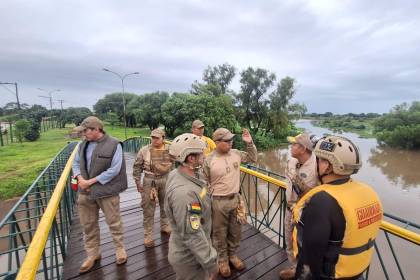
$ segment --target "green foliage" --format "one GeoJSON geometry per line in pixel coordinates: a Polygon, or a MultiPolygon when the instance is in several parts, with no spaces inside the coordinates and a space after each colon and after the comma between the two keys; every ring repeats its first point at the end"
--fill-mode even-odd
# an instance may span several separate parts
{"type": "MultiPolygon", "coordinates": [[[[116,113],[121,123],[124,124],[123,96],[123,93],[114,93],[105,95],[105,97],[99,100],[93,107],[95,113],[98,117],[102,119],[106,119],[107,113],[112,112],[116,113]]],[[[126,118],[128,127],[136,127],[136,122],[135,117],[133,112],[126,110],[126,118]]],[[[125,105],[129,104],[133,99],[139,97],[135,94],[129,93],[124,93],[125,105]]]]}
{"type": "Polygon", "coordinates": [[[374,128],[378,141],[394,147],[398,147],[406,149],[420,149],[420,102],[416,101],[409,106],[407,103],[395,106],[391,112],[377,119],[374,124],[374,128]]]}
{"type": "Polygon", "coordinates": [[[112,112],[109,112],[106,116],[105,121],[106,121],[110,124],[113,129],[114,127],[114,126],[118,124],[119,121],[118,118],[117,114],[112,112]]]}
{"type": "Polygon", "coordinates": [[[15,135],[19,142],[22,143],[24,138],[25,134],[27,134],[30,129],[31,123],[27,120],[26,119],[22,119],[17,121],[16,122],[14,126],[15,126],[15,135]]]}
{"type": "Polygon", "coordinates": [[[31,142],[38,140],[40,136],[40,121],[39,123],[36,119],[32,119],[30,122],[30,126],[28,131],[24,134],[25,139],[31,142]]]}
{"type": "MultiPolygon", "coordinates": [[[[225,127],[231,129],[246,127],[256,136],[283,140],[289,133],[289,120],[298,118],[306,112],[306,105],[297,103],[291,104],[292,98],[296,95],[295,80],[290,77],[283,78],[268,97],[268,93],[275,85],[276,75],[264,69],[249,67],[240,73],[241,92],[236,93],[228,88],[236,74],[236,68],[226,63],[217,66],[209,66],[203,71],[202,82],[194,82],[190,93],[174,93],[170,95],[165,92],[157,92],[140,95],[126,94],[127,106],[126,111],[128,126],[148,126],[151,130],[164,124],[168,136],[172,137],[179,133],[191,130],[191,122],[195,119],[201,119],[206,125],[206,135],[211,135],[213,131],[219,127],[225,127]]],[[[123,122],[122,93],[113,93],[106,96],[98,101],[94,106],[95,113],[101,118],[107,120],[111,123],[115,123],[115,116],[109,113],[115,113],[120,121],[123,122]]],[[[264,148],[270,144],[263,143],[264,148]]]]}
{"type": "Polygon", "coordinates": [[[241,85],[241,92],[235,95],[235,96],[239,111],[238,112],[238,119],[243,126],[247,126],[256,135],[264,121],[268,119],[269,111],[269,102],[264,96],[272,85],[274,84],[276,77],[274,73],[271,73],[264,69],[259,68],[255,69],[250,67],[240,73],[241,77],[240,81],[241,85]]]}
{"type": "Polygon", "coordinates": [[[229,84],[231,83],[236,74],[236,68],[228,63],[224,63],[224,64],[213,67],[209,66],[204,70],[203,75],[203,81],[205,81],[205,84],[198,83],[197,80],[192,86],[191,93],[198,95],[204,93],[210,94],[215,96],[219,96],[227,93],[229,84]]]}
{"type": "Polygon", "coordinates": [[[64,128],[66,124],[73,124],[77,126],[87,117],[93,115],[92,111],[88,108],[84,107],[70,107],[68,108],[63,110],[59,112],[60,116],[61,126],[59,127],[64,128]]]}
{"type": "Polygon", "coordinates": [[[168,99],[162,107],[163,124],[169,137],[173,137],[177,128],[181,128],[181,131],[190,131],[192,121],[196,119],[202,120],[206,125],[206,134],[211,135],[213,131],[219,127],[225,127],[231,129],[235,127],[236,123],[232,98],[227,95],[221,95],[217,97],[205,94],[195,95],[184,93],[176,93],[169,97],[168,99]]]}
{"type": "Polygon", "coordinates": [[[136,119],[136,123],[142,126],[148,126],[150,130],[157,128],[163,121],[161,108],[170,95],[166,92],[161,92],[157,91],[159,92],[144,94],[132,99],[128,106],[128,111],[133,113],[136,119]]]}
{"type": "Polygon", "coordinates": [[[305,105],[296,104],[292,106],[289,106],[290,101],[296,93],[295,85],[295,80],[290,77],[284,77],[278,84],[276,90],[272,92],[269,96],[270,104],[270,109],[269,116],[267,119],[268,122],[267,127],[267,131],[271,131],[274,133],[274,137],[278,138],[282,138],[285,133],[285,129],[289,122],[289,111],[296,112],[302,111],[306,109],[305,105]]]}

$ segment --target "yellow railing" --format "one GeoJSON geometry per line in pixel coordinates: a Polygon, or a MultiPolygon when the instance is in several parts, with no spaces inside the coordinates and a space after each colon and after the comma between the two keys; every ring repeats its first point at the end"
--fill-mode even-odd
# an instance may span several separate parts
{"type": "MultiPolygon", "coordinates": [[[[386,221],[382,221],[381,225],[381,229],[407,240],[412,242],[420,246],[420,235],[412,231],[403,228],[386,221]]],[[[240,168],[242,172],[250,175],[260,179],[284,189],[287,187],[286,183],[282,181],[253,170],[249,169],[245,167],[241,166],[240,168]]]]}
{"type": "Polygon", "coordinates": [[[64,169],[56,186],[53,194],[44,213],[31,242],[23,262],[16,279],[21,280],[34,279],[36,275],[47,240],[61,200],[72,165],[77,149],[74,149],[64,169]]]}

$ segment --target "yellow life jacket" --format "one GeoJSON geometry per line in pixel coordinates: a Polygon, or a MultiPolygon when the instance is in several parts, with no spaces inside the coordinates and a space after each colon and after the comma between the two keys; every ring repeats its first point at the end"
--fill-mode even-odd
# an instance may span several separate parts
{"type": "Polygon", "coordinates": [[[294,255],[297,256],[302,244],[302,238],[304,229],[304,225],[300,222],[301,215],[305,207],[309,202],[312,196],[319,192],[324,191],[336,199],[343,212],[346,222],[345,230],[343,240],[336,241],[332,240],[329,241],[329,249],[336,249],[338,256],[338,260],[333,271],[334,275],[326,275],[336,278],[352,277],[361,274],[369,266],[373,252],[373,248],[374,241],[378,233],[383,214],[383,209],[379,198],[373,189],[362,183],[351,179],[347,182],[339,185],[333,185],[325,184],[314,188],[304,195],[298,202],[293,210],[294,229],[293,230],[293,245],[294,255]]]}

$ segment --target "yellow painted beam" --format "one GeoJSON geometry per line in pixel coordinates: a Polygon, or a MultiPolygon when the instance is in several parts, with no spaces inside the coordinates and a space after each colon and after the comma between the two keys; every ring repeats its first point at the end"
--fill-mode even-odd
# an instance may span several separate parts
{"type": "Polygon", "coordinates": [[[57,212],[58,207],[60,203],[72,165],[75,156],[78,148],[75,148],[72,153],[63,171],[52,195],[44,214],[43,215],[32,240],[16,279],[21,280],[35,279],[36,274],[49,234],[52,224],[57,212]]]}
{"type": "Polygon", "coordinates": [[[390,233],[410,241],[418,245],[420,245],[420,234],[414,232],[393,224],[386,221],[382,221],[381,225],[381,229],[390,233]]]}
{"type": "Polygon", "coordinates": [[[247,174],[251,175],[268,182],[285,189],[287,188],[287,186],[285,182],[274,178],[267,175],[261,173],[257,171],[246,168],[242,166],[241,165],[240,170],[243,172],[247,174]]]}

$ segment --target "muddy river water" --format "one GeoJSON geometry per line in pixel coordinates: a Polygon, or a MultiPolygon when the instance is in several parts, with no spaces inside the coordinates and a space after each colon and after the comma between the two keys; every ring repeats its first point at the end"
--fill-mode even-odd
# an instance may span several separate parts
{"type": "MultiPolygon", "coordinates": [[[[375,139],[359,138],[357,134],[351,133],[343,133],[342,135],[347,137],[359,146],[362,156],[363,165],[360,171],[353,177],[372,186],[377,192],[383,203],[385,212],[392,214],[416,223],[420,225],[420,151],[410,151],[397,149],[386,147],[380,147],[375,139]]],[[[260,166],[283,175],[289,155],[288,147],[284,146],[273,150],[263,152],[259,154],[259,164],[260,166]]],[[[323,128],[313,126],[309,120],[301,120],[296,123],[298,127],[302,128],[311,133],[321,136],[324,134],[335,134],[330,130],[323,128]]]]}

